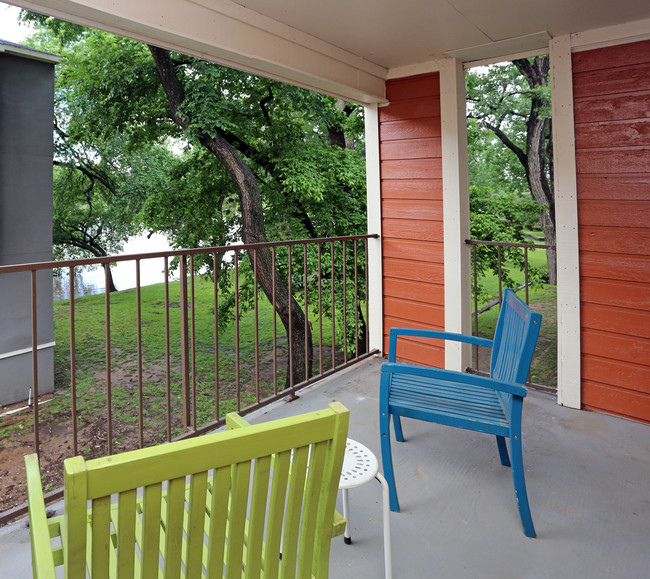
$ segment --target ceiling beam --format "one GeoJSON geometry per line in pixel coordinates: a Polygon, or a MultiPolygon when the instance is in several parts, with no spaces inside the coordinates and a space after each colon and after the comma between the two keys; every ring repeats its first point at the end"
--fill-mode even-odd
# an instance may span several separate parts
{"type": "Polygon", "coordinates": [[[227,0],[60,0],[10,0],[14,4],[27,9],[205,59],[230,67],[279,80],[363,104],[385,103],[385,89],[386,69],[314,37],[227,0]]]}

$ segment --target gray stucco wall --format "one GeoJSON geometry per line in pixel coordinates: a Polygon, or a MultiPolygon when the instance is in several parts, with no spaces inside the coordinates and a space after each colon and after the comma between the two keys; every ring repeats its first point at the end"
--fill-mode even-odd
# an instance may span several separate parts
{"type": "MultiPolygon", "coordinates": [[[[52,188],[54,63],[0,51],[0,265],[47,261],[52,258],[52,188]]],[[[0,404],[4,405],[26,399],[33,381],[32,356],[31,282],[29,273],[0,275],[0,404]]],[[[50,270],[37,274],[38,336],[38,379],[39,393],[53,391],[53,331],[52,278],[50,270]]]]}

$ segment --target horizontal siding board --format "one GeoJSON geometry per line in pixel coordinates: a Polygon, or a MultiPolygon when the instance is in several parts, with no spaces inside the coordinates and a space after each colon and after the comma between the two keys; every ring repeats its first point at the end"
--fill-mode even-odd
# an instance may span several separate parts
{"type": "Polygon", "coordinates": [[[399,79],[389,80],[386,84],[386,97],[390,102],[402,100],[407,100],[420,99],[424,97],[440,97],[440,78],[439,73],[432,73],[399,79]]]}
{"type": "Polygon", "coordinates": [[[592,199],[596,200],[600,199],[619,200],[646,200],[650,199],[650,172],[645,174],[625,175],[611,175],[607,174],[583,175],[578,175],[577,180],[578,200],[592,199]]]}
{"type": "Polygon", "coordinates": [[[597,227],[579,226],[579,246],[581,250],[605,253],[612,253],[634,255],[650,255],[650,229],[643,229],[621,230],[621,228],[611,227],[597,227]]]}
{"type": "Polygon", "coordinates": [[[379,121],[380,123],[411,119],[441,117],[440,103],[440,99],[437,95],[426,99],[412,99],[392,102],[387,106],[379,108],[379,121]]]}
{"type": "Polygon", "coordinates": [[[650,284],[625,282],[614,280],[607,280],[588,278],[584,277],[581,283],[581,301],[583,305],[590,304],[597,304],[624,308],[633,310],[644,311],[650,311],[650,284]]]}
{"type": "Polygon", "coordinates": [[[388,179],[434,179],[440,177],[442,169],[442,161],[439,157],[429,159],[401,160],[388,160],[380,162],[381,180],[388,179]]]}
{"type": "Polygon", "coordinates": [[[581,308],[581,321],[583,328],[603,332],[614,333],[647,339],[650,339],[650,312],[638,310],[633,310],[625,308],[610,307],[592,304],[588,304],[581,308]]]}
{"type": "Polygon", "coordinates": [[[431,117],[433,118],[413,119],[385,123],[380,126],[379,136],[382,143],[386,141],[416,139],[437,137],[441,136],[441,118],[431,117]]]}
{"type": "Polygon", "coordinates": [[[443,222],[427,220],[412,220],[408,221],[401,219],[384,219],[382,225],[383,237],[432,241],[443,243],[443,222]]]}
{"type": "MultiPolygon", "coordinates": [[[[621,95],[592,97],[577,99],[574,104],[574,118],[576,125],[587,123],[628,120],[650,118],[650,91],[646,92],[634,92],[621,95]]],[[[576,126],[577,131],[581,130],[582,126],[576,126]]]]}
{"type": "Polygon", "coordinates": [[[407,259],[413,262],[425,262],[444,263],[444,249],[442,243],[429,242],[412,240],[384,239],[383,244],[384,257],[390,258],[407,259]]]}
{"type": "Polygon", "coordinates": [[[396,180],[386,180],[382,182],[382,192],[381,190],[382,199],[388,199],[392,198],[417,200],[424,199],[437,199],[442,200],[442,178],[436,178],[434,179],[428,179],[412,180],[408,179],[396,180]]]}
{"type": "Polygon", "coordinates": [[[607,376],[607,382],[612,386],[642,393],[650,394],[650,366],[643,366],[636,364],[625,363],[620,361],[597,357],[588,355],[584,355],[582,361],[582,375],[584,380],[592,382],[602,382],[603,377],[607,376]]]}
{"type": "Polygon", "coordinates": [[[444,327],[444,308],[440,305],[428,304],[408,301],[402,298],[396,298],[384,296],[384,313],[386,317],[401,319],[413,322],[421,321],[431,325],[444,327]]]}
{"type": "Polygon", "coordinates": [[[616,334],[583,329],[582,334],[582,350],[583,354],[605,358],[633,364],[641,360],[645,361],[650,360],[650,340],[642,338],[637,338],[630,336],[624,336],[616,334]]]}
{"type": "Polygon", "coordinates": [[[628,43],[580,52],[572,53],[572,66],[574,73],[578,73],[592,71],[599,71],[603,69],[622,67],[646,63],[650,63],[650,40],[628,43]]]}
{"type": "Polygon", "coordinates": [[[435,137],[433,138],[422,138],[406,140],[390,141],[383,142],[380,146],[380,154],[382,160],[410,159],[418,159],[436,157],[441,157],[441,137],[435,137]]]}
{"type": "Polygon", "coordinates": [[[636,146],[646,146],[650,145],[650,119],[636,120],[626,121],[619,121],[615,123],[590,123],[577,126],[575,132],[575,136],[576,146],[582,149],[608,148],[636,146]]]}
{"type": "Polygon", "coordinates": [[[650,397],[646,394],[627,390],[600,383],[584,381],[582,391],[582,406],[591,410],[602,411],[645,422],[650,422],[650,397]]]}
{"type": "Polygon", "coordinates": [[[578,202],[578,218],[580,226],[610,226],[626,228],[647,228],[650,215],[650,196],[645,200],[587,200],[578,202]]]}
{"type": "Polygon", "coordinates": [[[614,253],[600,253],[582,252],[579,259],[581,275],[585,277],[647,283],[650,284],[650,256],[641,256],[625,255],[614,253]]]}
{"type": "Polygon", "coordinates": [[[444,287],[440,285],[432,284],[416,281],[392,278],[386,278],[384,281],[384,295],[387,297],[395,297],[399,299],[403,298],[422,303],[435,303],[440,304],[444,303],[444,287]]]}
{"type": "Polygon", "coordinates": [[[650,148],[644,148],[621,150],[590,150],[580,149],[576,150],[576,169],[578,174],[600,174],[604,173],[615,174],[632,174],[636,173],[647,174],[650,167],[650,148]]]}
{"type": "MultiPolygon", "coordinates": [[[[414,321],[386,316],[386,330],[385,334],[388,338],[390,328],[400,328],[405,327],[410,328],[442,331],[444,326],[435,325],[421,321],[414,321]]],[[[421,338],[409,337],[400,337],[398,343],[403,340],[408,340],[428,343],[430,345],[443,349],[443,342],[439,340],[425,340],[421,338]]]]}
{"type": "Polygon", "coordinates": [[[437,221],[441,222],[443,218],[443,210],[442,201],[434,200],[421,200],[416,204],[409,200],[393,199],[383,201],[383,217],[393,219],[403,219],[417,221],[437,221]]]}
{"type": "MultiPolygon", "coordinates": [[[[444,367],[444,350],[428,344],[411,340],[399,340],[396,355],[398,361],[421,365],[439,367],[444,367]]],[[[384,351],[388,352],[388,335],[386,335],[384,341],[384,351]]]]}
{"type": "Polygon", "coordinates": [[[395,259],[387,258],[383,260],[383,273],[385,278],[392,277],[403,279],[404,278],[412,280],[438,284],[443,285],[444,279],[444,266],[442,263],[426,262],[414,262],[403,259],[395,259]]]}
{"type": "Polygon", "coordinates": [[[611,69],[604,69],[574,74],[573,83],[574,98],[578,98],[594,96],[615,94],[623,92],[644,91],[650,90],[650,62],[636,65],[611,69]]]}

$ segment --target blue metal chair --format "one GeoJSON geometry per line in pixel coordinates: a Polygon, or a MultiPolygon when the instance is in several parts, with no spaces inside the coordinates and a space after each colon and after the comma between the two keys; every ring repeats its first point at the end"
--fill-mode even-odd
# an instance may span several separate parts
{"type": "Polygon", "coordinates": [[[460,334],[428,330],[391,328],[390,333],[388,362],[382,365],[380,393],[380,417],[381,447],[384,475],[389,485],[391,510],[399,512],[399,507],[392,461],[389,424],[392,415],[396,441],[404,442],[401,422],[401,416],[496,435],[501,464],[512,467],[515,495],[525,535],[532,538],[536,536],[528,501],[522,459],[521,422],[523,399],[526,395],[525,384],[539,333],[541,315],[534,312],[516,296],[512,290],[506,289],[493,340],[460,334]],[[492,348],[490,378],[461,372],[396,362],[397,336],[426,337],[464,342],[492,348]],[[507,437],[510,445],[510,458],[505,441],[507,437]]]}

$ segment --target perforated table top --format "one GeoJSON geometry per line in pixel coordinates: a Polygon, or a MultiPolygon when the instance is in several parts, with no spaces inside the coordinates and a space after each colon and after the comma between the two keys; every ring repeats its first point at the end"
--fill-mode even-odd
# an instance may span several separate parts
{"type": "Polygon", "coordinates": [[[346,448],[339,485],[339,489],[348,489],[357,487],[362,485],[373,479],[377,475],[378,469],[378,462],[376,457],[368,448],[356,441],[348,438],[346,442],[346,448]]]}

